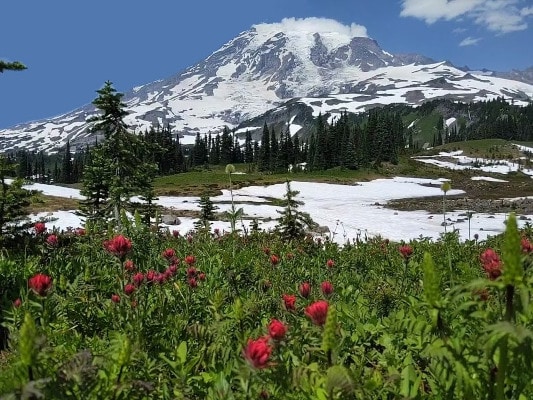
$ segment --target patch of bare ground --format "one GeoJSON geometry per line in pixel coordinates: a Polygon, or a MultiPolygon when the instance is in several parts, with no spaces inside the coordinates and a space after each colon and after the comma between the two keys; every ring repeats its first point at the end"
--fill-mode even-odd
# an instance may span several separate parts
{"type": "MultiPolygon", "coordinates": [[[[463,190],[464,194],[451,196],[446,194],[445,198],[446,210],[451,211],[461,210],[482,213],[506,213],[513,212],[518,215],[533,215],[533,197],[533,182],[532,178],[525,176],[513,176],[499,175],[498,178],[508,182],[497,182],[481,180],[472,180],[469,175],[458,175],[451,179],[451,188],[463,190]]],[[[387,203],[386,207],[398,210],[410,211],[415,210],[423,210],[433,213],[440,213],[443,209],[443,196],[413,198],[394,200],[387,203]]]]}

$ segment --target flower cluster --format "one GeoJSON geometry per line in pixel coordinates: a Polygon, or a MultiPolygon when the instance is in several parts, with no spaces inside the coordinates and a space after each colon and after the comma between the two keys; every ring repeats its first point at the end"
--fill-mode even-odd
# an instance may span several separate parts
{"type": "Polygon", "coordinates": [[[407,260],[412,256],[413,252],[413,248],[409,245],[403,245],[399,247],[399,251],[402,257],[406,260],[407,260]]]}
{"type": "Polygon", "coordinates": [[[119,258],[122,258],[132,250],[132,244],[130,240],[122,235],[118,235],[113,238],[104,242],[104,247],[106,251],[115,256],[119,258]]]}
{"type": "Polygon", "coordinates": [[[47,275],[39,273],[35,275],[28,280],[28,287],[34,292],[38,295],[42,297],[46,296],[52,286],[52,278],[47,275]]]}
{"type": "Polygon", "coordinates": [[[501,275],[502,271],[502,262],[498,254],[494,250],[489,248],[481,254],[480,259],[483,268],[487,275],[490,280],[495,280],[501,275]]]}
{"type": "Polygon", "coordinates": [[[310,305],[305,309],[305,313],[311,320],[315,325],[321,326],[325,324],[326,319],[329,305],[327,301],[321,300],[310,305]]]}

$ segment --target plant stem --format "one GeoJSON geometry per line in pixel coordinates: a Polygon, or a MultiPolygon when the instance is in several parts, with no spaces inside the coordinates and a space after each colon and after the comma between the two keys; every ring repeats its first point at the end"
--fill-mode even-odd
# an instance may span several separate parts
{"type": "MultiPolygon", "coordinates": [[[[496,400],[505,400],[505,386],[506,370],[509,362],[508,349],[508,338],[504,338],[500,348],[500,357],[497,370],[496,389],[496,400]]],[[[506,305],[504,320],[508,322],[514,322],[514,307],[513,303],[514,293],[514,285],[507,285],[505,297],[506,305]]]]}

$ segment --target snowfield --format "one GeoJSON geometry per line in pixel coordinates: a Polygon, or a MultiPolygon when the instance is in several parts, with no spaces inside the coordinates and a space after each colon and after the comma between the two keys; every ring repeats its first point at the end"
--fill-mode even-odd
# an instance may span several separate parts
{"type": "MultiPolygon", "coordinates": [[[[403,177],[396,177],[389,179],[381,179],[347,185],[301,182],[295,181],[291,182],[291,188],[300,192],[297,198],[305,203],[300,209],[310,214],[314,221],[329,231],[325,235],[340,245],[358,238],[363,239],[378,236],[397,241],[408,240],[425,237],[436,241],[445,231],[443,214],[434,214],[423,211],[398,211],[384,207],[387,202],[394,199],[434,196],[442,196],[441,186],[444,179],[427,179],[403,177]]],[[[273,198],[282,199],[286,190],[285,183],[268,186],[250,186],[233,191],[236,207],[243,207],[245,219],[237,224],[238,228],[249,229],[252,218],[257,218],[261,229],[270,230],[275,226],[280,208],[273,205],[269,199],[273,198]]],[[[446,212],[446,231],[457,229],[462,240],[473,238],[476,233],[480,240],[502,233],[505,227],[506,214],[495,214],[473,213],[469,222],[466,210],[446,212]]],[[[62,211],[53,213],[42,213],[30,216],[34,220],[47,217],[58,218],[47,224],[61,230],[83,226],[83,220],[72,211],[62,211]]],[[[199,197],[179,197],[161,196],[157,203],[165,207],[176,210],[199,210],[199,197]]],[[[79,191],[52,185],[34,184],[27,187],[41,191],[47,195],[81,198],[79,191]]],[[[161,225],[171,231],[176,230],[183,234],[193,229],[194,218],[179,217],[179,225],[161,225]]],[[[230,190],[224,190],[222,195],[210,198],[218,208],[217,212],[227,211],[230,207],[230,190]]],[[[230,231],[229,222],[213,221],[211,230],[230,231]]],[[[446,195],[462,194],[462,190],[452,189],[446,195]]],[[[520,219],[518,224],[523,224],[528,220],[520,219]]]]}

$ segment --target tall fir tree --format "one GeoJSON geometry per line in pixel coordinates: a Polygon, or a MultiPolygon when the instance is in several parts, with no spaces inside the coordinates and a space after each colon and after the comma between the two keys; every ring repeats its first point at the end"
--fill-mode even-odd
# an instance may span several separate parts
{"type": "Polygon", "coordinates": [[[270,132],[265,120],[261,140],[258,159],[257,163],[259,172],[263,172],[268,171],[270,167],[270,157],[271,159],[270,146],[271,141],[270,138],[270,132]]]}
{"type": "MultiPolygon", "coordinates": [[[[147,162],[144,156],[145,147],[137,135],[128,132],[124,117],[128,114],[125,110],[125,105],[122,101],[123,94],[116,91],[110,81],[106,81],[102,89],[97,90],[98,97],[92,102],[101,113],[89,121],[93,123],[92,131],[104,135],[105,139],[102,144],[91,149],[91,164],[85,167],[82,193],[87,199],[86,204],[95,211],[94,202],[91,207],[91,200],[99,201],[97,212],[105,218],[112,218],[120,230],[122,212],[131,207],[130,197],[145,193],[152,184],[155,169],[153,163],[147,162]],[[109,198],[99,198],[107,194],[109,198]]],[[[94,216],[89,213],[88,217],[94,216]]]]}
{"type": "Polygon", "coordinates": [[[27,207],[30,205],[34,192],[23,189],[23,179],[15,177],[16,169],[16,165],[9,163],[4,156],[0,155],[0,243],[4,246],[7,240],[14,239],[18,234],[27,230],[30,225],[27,216],[28,212],[27,207]],[[11,178],[11,182],[7,181],[11,178]]]}
{"type": "Polygon", "coordinates": [[[70,142],[71,141],[67,140],[63,156],[61,168],[60,172],[60,182],[69,184],[73,182],[73,167],[72,154],[70,148],[70,142]]]}

